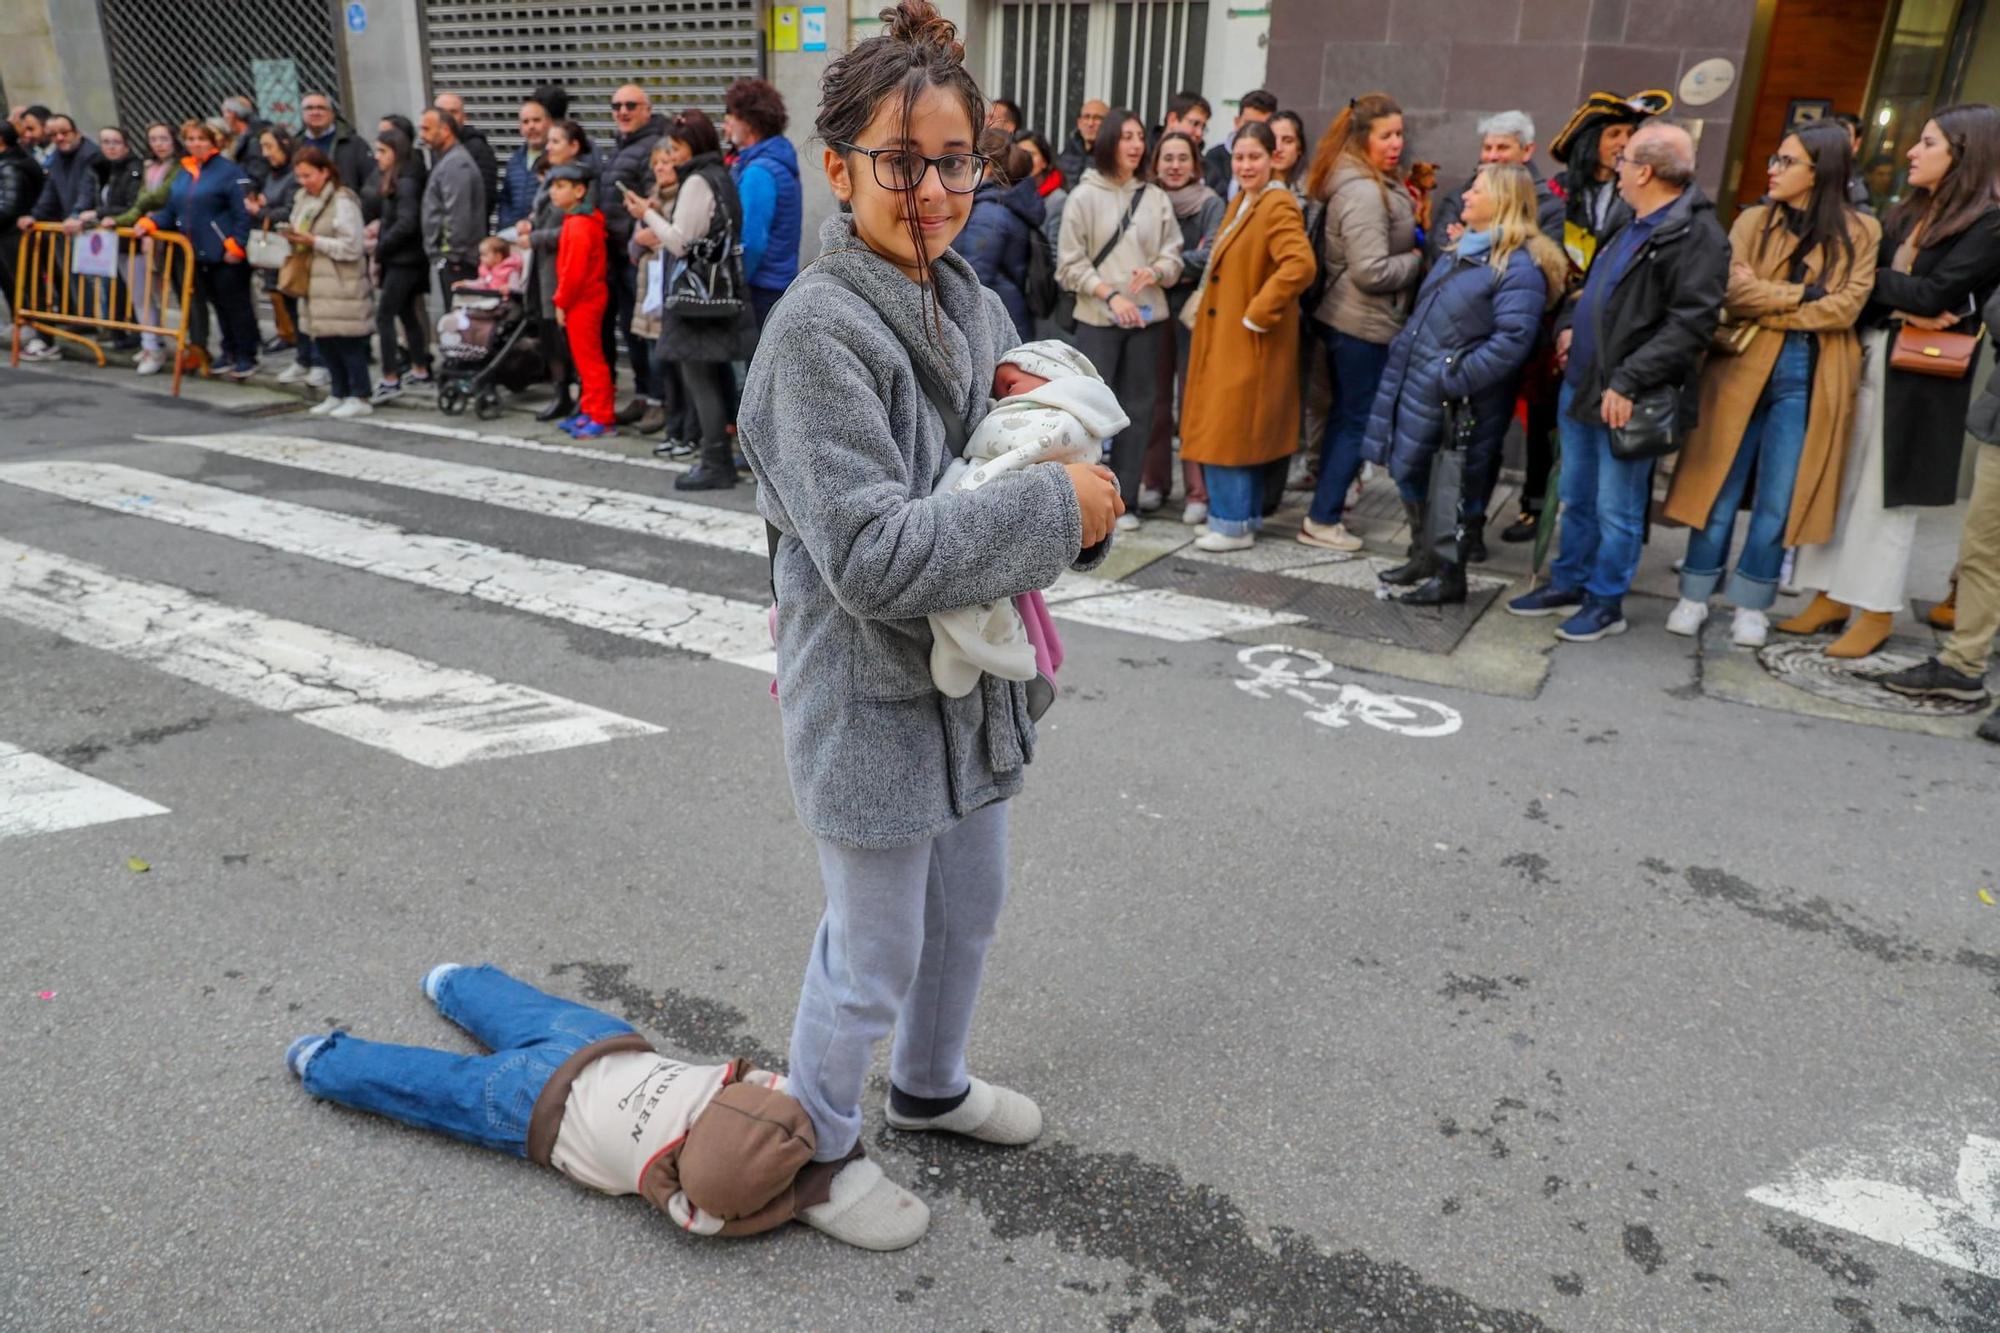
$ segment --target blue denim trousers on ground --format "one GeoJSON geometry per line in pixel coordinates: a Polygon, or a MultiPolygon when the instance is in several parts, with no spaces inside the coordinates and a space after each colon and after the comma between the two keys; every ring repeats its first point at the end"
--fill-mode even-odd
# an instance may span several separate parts
{"type": "Polygon", "coordinates": [[[525,1156],[530,1113],[543,1087],[569,1054],[595,1041],[632,1032],[632,1026],[613,1016],[545,993],[491,966],[465,967],[447,974],[438,986],[438,1009],[492,1052],[476,1056],[427,1048],[372,1042],[338,1031],[308,1061],[302,1083],[312,1095],[516,1156],[525,1156]]]}
{"type": "Polygon", "coordinates": [[[1558,402],[1561,439],[1560,519],[1558,554],[1551,567],[1551,582],[1558,588],[1583,591],[1592,599],[1619,606],[1638,568],[1651,486],[1652,460],[1621,461],[1610,454],[1610,429],[1599,423],[1578,422],[1569,415],[1574,390],[1565,382],[1558,402]]]}
{"type": "Polygon", "coordinates": [[[1326,352],[1334,398],[1321,443],[1318,478],[1309,517],[1320,524],[1340,523],[1343,517],[1347,495],[1362,465],[1361,451],[1370,411],[1388,359],[1388,345],[1371,343],[1342,333],[1315,320],[1312,325],[1326,352]]]}
{"type": "Polygon", "coordinates": [[[964,1093],[970,1085],[964,1054],[985,961],[1007,890],[1008,802],[984,806],[938,837],[906,847],[866,851],[821,840],[818,847],[827,902],[808,962],[790,1046],[790,1092],[803,1104],[815,1126],[818,1161],[839,1160],[854,1147],[861,1130],[861,1101],[876,1041],[895,1028],[890,1075],[895,1086],[917,1097],[944,1098],[964,1093]]]}
{"type": "Polygon", "coordinates": [[[1754,473],[1755,481],[1751,512],[1742,549],[1724,595],[1733,606],[1766,611],[1775,603],[1784,555],[1784,539],[1806,435],[1813,370],[1812,334],[1796,331],[1785,334],[1783,347],[1750,418],[1704,528],[1690,532],[1681,578],[1681,597],[1706,602],[1720,584],[1728,559],[1739,506],[1754,473]]]}
{"type": "Polygon", "coordinates": [[[1209,499],[1208,525],[1212,533],[1232,537],[1254,533],[1263,527],[1264,467],[1238,467],[1203,464],[1203,476],[1209,499]]]}

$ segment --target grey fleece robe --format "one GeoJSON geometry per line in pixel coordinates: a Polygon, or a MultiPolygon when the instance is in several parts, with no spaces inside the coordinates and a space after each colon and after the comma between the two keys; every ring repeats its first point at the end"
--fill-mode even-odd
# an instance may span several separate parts
{"type": "Polygon", "coordinates": [[[800,818],[816,838],[872,850],[910,844],[939,834],[976,809],[1018,793],[1036,741],[1022,685],[989,677],[963,699],[941,696],[931,679],[929,615],[1047,588],[1067,569],[1101,563],[1109,542],[1080,557],[1081,516],[1074,492],[1058,465],[1036,465],[971,492],[932,493],[950,460],[942,421],[923,391],[903,342],[869,302],[818,274],[836,272],[891,314],[954,391],[969,435],[984,415],[997,361],[1017,336],[1005,308],[960,256],[947,250],[933,268],[942,331],[931,329],[923,289],[855,239],[849,217],[837,214],[820,229],[823,252],[772,311],[750,371],[738,420],[741,444],[759,483],[758,508],[783,534],[776,561],[778,681],[789,771],[800,818]]]}

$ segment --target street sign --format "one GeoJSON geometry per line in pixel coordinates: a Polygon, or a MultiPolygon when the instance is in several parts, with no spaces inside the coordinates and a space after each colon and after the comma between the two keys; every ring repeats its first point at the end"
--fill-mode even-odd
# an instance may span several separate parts
{"type": "Polygon", "coordinates": [[[346,7],[345,15],[347,28],[356,35],[366,32],[368,20],[366,6],[359,0],[353,0],[346,7]]]}
{"type": "Polygon", "coordinates": [[[827,12],[824,6],[807,6],[800,9],[800,50],[806,52],[823,52],[827,50],[827,12]]]}

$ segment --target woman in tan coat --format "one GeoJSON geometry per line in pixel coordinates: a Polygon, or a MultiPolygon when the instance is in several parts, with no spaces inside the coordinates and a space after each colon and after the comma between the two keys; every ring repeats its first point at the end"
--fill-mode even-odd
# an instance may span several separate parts
{"type": "Polygon", "coordinates": [[[1830,122],[1788,134],[1769,161],[1769,203],[1740,213],[1730,232],[1734,261],[1725,301],[1725,316],[1753,327],[1740,354],[1725,354],[1721,341],[1732,336],[1726,323],[1702,376],[1699,424],[1687,443],[1672,482],[1664,515],[1692,528],[1682,569],[1680,601],[1667,620],[1670,633],[1695,636],[1709,613],[1708,600],[1721,584],[1740,503],[1755,473],[1750,523],[1724,595],[1735,607],[1732,640],[1749,648],[1765,643],[1785,547],[1826,542],[1832,537],[1861,367],[1861,351],[1854,327],[1873,286],[1880,225],[1846,201],[1851,148],[1845,128],[1830,122]]]}
{"type": "Polygon", "coordinates": [[[1249,548],[1263,519],[1263,467],[1296,451],[1300,402],[1298,350],[1301,316],[1298,299],[1315,274],[1315,260],[1296,197],[1272,173],[1275,137],[1267,126],[1253,122],[1238,129],[1232,161],[1238,189],[1211,249],[1203,285],[1181,316],[1194,329],[1182,423],[1182,458],[1203,465],[1209,496],[1208,531],[1196,540],[1201,550],[1224,551],[1249,548]]]}
{"type": "Polygon", "coordinates": [[[311,252],[307,292],[301,324],[330,374],[329,397],[311,410],[317,414],[346,418],[370,414],[369,343],[375,327],[373,290],[364,242],[364,220],[358,196],[341,182],[338,169],[324,151],[310,145],[298,151],[292,166],[298,185],[287,235],[294,245],[311,252]]]}

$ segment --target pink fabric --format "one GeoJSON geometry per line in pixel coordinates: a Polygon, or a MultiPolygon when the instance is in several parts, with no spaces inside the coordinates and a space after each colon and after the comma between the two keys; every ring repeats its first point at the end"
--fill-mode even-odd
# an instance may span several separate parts
{"type": "Polygon", "coordinates": [[[1015,607],[1022,620],[1027,635],[1036,652],[1037,671],[1053,683],[1064,658],[1063,646],[1041,592],[1033,591],[1014,597],[1015,607]]]}

